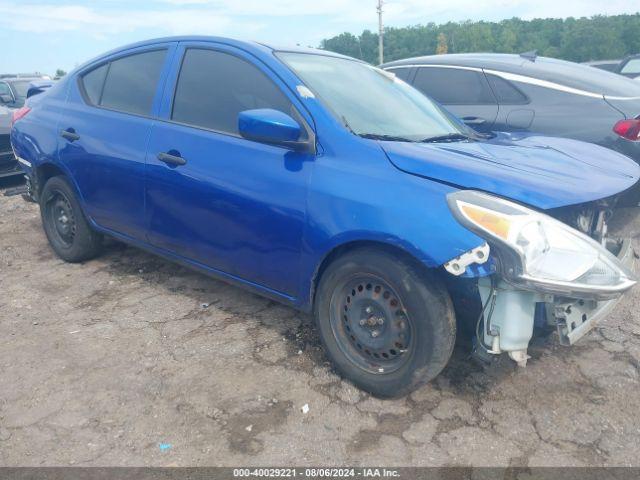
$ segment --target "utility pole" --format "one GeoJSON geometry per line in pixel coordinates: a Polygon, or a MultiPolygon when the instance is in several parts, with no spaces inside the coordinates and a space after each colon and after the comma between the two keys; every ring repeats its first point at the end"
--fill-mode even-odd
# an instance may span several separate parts
{"type": "Polygon", "coordinates": [[[379,64],[384,64],[384,35],[383,18],[382,13],[383,15],[383,0],[378,0],[377,10],[378,14],[379,24],[379,64]]]}

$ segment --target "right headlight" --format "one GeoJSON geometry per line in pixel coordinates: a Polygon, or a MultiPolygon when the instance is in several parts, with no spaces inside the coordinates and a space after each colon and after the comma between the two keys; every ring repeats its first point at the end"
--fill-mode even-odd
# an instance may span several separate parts
{"type": "Polygon", "coordinates": [[[614,296],[628,289],[636,283],[634,275],[626,268],[604,247],[582,233],[551,217],[498,197],[477,191],[458,191],[448,195],[448,203],[456,218],[465,226],[487,240],[498,253],[502,264],[502,273],[508,281],[527,287],[558,294],[603,297],[614,296]]]}

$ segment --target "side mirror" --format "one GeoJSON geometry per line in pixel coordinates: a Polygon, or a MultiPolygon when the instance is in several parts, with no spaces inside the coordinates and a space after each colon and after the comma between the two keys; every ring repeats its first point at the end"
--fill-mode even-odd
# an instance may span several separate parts
{"type": "Polygon", "coordinates": [[[13,101],[13,99],[11,95],[7,94],[0,94],[0,103],[7,104],[12,103],[13,101]]]}
{"type": "Polygon", "coordinates": [[[271,109],[256,109],[252,110],[247,110],[239,113],[238,122],[239,133],[244,138],[254,141],[282,146],[291,148],[295,150],[305,150],[309,148],[309,142],[299,140],[302,132],[302,128],[298,122],[288,115],[277,110],[271,109]]]}

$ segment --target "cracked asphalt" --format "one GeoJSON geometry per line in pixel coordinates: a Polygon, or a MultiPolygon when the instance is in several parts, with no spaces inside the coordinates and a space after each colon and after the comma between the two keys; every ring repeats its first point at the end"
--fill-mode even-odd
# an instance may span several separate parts
{"type": "MultiPolygon", "coordinates": [[[[606,320],[571,349],[559,346],[555,334],[534,340],[529,367],[520,370],[506,359],[484,368],[472,362],[464,349],[458,347],[448,368],[434,383],[398,400],[379,401],[341,380],[328,366],[308,316],[121,244],[111,243],[100,258],[80,265],[65,264],[50,251],[41,227],[38,208],[17,197],[0,197],[0,466],[253,466],[372,466],[432,466],[455,465],[492,466],[640,466],[640,287],[625,297],[606,320]]],[[[639,244],[640,221],[628,214],[626,228],[639,244]]]]}

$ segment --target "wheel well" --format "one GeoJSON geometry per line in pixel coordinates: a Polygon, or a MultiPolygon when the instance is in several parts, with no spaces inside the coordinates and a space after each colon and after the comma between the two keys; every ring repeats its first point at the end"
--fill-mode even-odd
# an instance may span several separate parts
{"type": "Polygon", "coordinates": [[[315,272],[311,286],[310,298],[312,310],[315,303],[315,296],[319,282],[324,272],[330,264],[338,258],[355,250],[362,248],[371,248],[396,255],[426,270],[430,270],[427,266],[417,258],[405,250],[400,247],[377,241],[366,241],[355,241],[340,245],[329,252],[324,258],[315,272]]]}
{"type": "Polygon", "coordinates": [[[51,178],[55,176],[63,176],[65,175],[62,169],[55,165],[50,163],[46,163],[37,167],[36,174],[34,190],[38,198],[40,194],[45,183],[51,178]]]}

